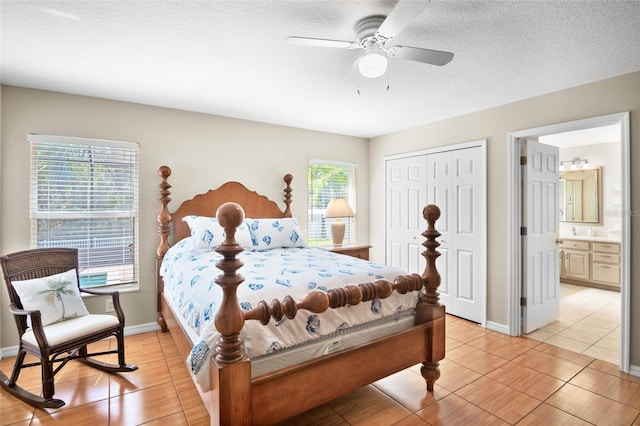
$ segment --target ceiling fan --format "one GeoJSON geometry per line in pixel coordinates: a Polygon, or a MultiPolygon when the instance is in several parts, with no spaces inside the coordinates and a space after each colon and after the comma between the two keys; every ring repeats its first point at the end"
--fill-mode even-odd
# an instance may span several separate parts
{"type": "Polygon", "coordinates": [[[350,49],[363,49],[365,53],[357,61],[360,74],[365,77],[376,78],[385,74],[388,63],[387,57],[409,60],[440,66],[447,65],[453,58],[454,54],[449,52],[399,45],[389,45],[392,39],[401,31],[416,17],[425,10],[428,5],[428,1],[400,0],[387,17],[378,15],[364,18],[357,23],[355,29],[357,41],[344,41],[292,36],[285,39],[288,43],[296,45],[350,49]]]}

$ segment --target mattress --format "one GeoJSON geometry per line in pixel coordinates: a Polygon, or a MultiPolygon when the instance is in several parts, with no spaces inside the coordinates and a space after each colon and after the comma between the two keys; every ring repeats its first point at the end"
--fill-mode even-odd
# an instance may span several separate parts
{"type": "MultiPolygon", "coordinates": [[[[252,376],[257,375],[386,335],[412,326],[418,293],[399,294],[394,292],[391,297],[331,310],[320,314],[301,311],[291,320],[285,318],[277,322],[273,320],[266,326],[257,321],[247,321],[242,331],[246,353],[252,360],[252,376]]],[[[242,252],[239,256],[244,265],[238,272],[246,278],[238,289],[238,299],[242,310],[252,309],[262,300],[283,299],[286,294],[300,301],[312,290],[326,291],[332,288],[384,279],[391,281],[406,273],[400,270],[316,248],[304,247],[242,252]]],[[[209,360],[217,334],[214,324],[216,310],[222,299],[222,290],[213,280],[222,272],[214,266],[222,258],[213,249],[197,249],[192,238],[186,238],[171,248],[165,256],[160,271],[164,281],[165,298],[195,345],[187,361],[196,382],[205,390],[209,389],[209,360]]]]}

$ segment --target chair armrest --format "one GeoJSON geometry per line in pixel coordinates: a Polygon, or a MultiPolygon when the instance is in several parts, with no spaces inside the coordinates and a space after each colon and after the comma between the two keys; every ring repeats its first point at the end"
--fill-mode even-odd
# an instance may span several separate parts
{"type": "MultiPolygon", "coordinates": [[[[16,321],[24,321],[25,326],[25,330],[29,327],[33,330],[36,340],[39,345],[41,349],[49,346],[45,335],[41,317],[41,312],[38,310],[27,310],[18,308],[15,304],[10,304],[9,310],[14,316],[19,317],[24,317],[28,316],[31,320],[30,326],[27,325],[26,319],[16,318],[16,321]]],[[[22,335],[19,336],[22,338],[22,335]]]]}
{"type": "Polygon", "coordinates": [[[125,317],[119,299],[119,291],[109,291],[91,290],[83,288],[80,288],[80,292],[95,295],[103,295],[112,297],[114,309],[119,320],[121,324],[124,324],[125,317]]]}

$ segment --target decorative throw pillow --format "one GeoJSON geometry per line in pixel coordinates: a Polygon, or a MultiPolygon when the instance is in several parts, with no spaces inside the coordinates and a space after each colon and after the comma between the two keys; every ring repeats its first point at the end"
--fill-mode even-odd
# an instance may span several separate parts
{"type": "Polygon", "coordinates": [[[306,247],[301,230],[295,218],[279,218],[277,219],[247,219],[251,234],[253,246],[256,250],[267,250],[275,248],[306,247]]]}
{"type": "Polygon", "coordinates": [[[11,284],[20,298],[23,308],[27,310],[39,310],[41,314],[41,319],[44,326],[54,323],[82,316],[89,314],[81,298],[78,287],[76,270],[72,269],[66,272],[41,278],[21,281],[12,281],[11,284]]]}
{"type": "MultiPolygon", "coordinates": [[[[182,220],[188,224],[195,241],[195,248],[203,249],[204,248],[214,248],[221,244],[225,239],[225,233],[223,228],[218,222],[217,218],[191,215],[192,216],[185,216],[182,220]]],[[[252,242],[250,233],[247,225],[243,222],[236,230],[235,238],[238,243],[248,250],[252,250],[252,242]]]]}

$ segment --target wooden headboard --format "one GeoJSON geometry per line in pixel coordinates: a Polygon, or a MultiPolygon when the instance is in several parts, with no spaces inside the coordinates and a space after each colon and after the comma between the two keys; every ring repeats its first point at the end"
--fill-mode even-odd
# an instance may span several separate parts
{"type": "Polygon", "coordinates": [[[290,185],[293,178],[291,174],[286,174],[283,179],[286,185],[284,191],[284,199],[285,209],[281,210],[277,203],[237,182],[226,182],[218,188],[195,196],[191,199],[184,201],[172,214],[168,208],[171,185],[167,182],[172,170],[167,166],[161,166],[157,173],[163,178],[159,186],[159,200],[161,204],[161,210],[158,217],[160,241],[157,251],[158,258],[162,258],[168,249],[171,241],[172,245],[191,234],[188,225],[181,220],[184,216],[195,215],[215,217],[218,207],[227,202],[236,202],[244,209],[246,217],[255,218],[266,218],[293,217],[290,207],[292,190],[290,185]]]}

